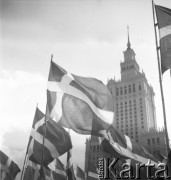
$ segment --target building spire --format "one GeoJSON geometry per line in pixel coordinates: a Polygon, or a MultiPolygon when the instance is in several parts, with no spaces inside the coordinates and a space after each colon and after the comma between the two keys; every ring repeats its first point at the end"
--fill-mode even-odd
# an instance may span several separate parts
{"type": "Polygon", "coordinates": [[[127,26],[127,30],[128,38],[127,49],[130,49],[131,46],[129,38],[129,26],[127,26]]]}

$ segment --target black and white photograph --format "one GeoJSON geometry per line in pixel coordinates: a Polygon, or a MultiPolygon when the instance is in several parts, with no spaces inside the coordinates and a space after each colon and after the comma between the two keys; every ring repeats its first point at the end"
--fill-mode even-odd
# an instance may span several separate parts
{"type": "Polygon", "coordinates": [[[1,88],[0,99],[1,103],[0,112],[0,180],[101,180],[138,179],[147,180],[154,179],[171,179],[171,0],[165,0],[0,0],[0,84],[1,88]]]}

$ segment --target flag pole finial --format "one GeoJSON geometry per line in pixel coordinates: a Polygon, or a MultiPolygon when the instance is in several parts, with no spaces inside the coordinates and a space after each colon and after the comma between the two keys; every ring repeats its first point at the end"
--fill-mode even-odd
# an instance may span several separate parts
{"type": "Polygon", "coordinates": [[[129,50],[131,46],[129,36],[129,26],[127,24],[127,29],[128,41],[127,46],[129,50]]]}

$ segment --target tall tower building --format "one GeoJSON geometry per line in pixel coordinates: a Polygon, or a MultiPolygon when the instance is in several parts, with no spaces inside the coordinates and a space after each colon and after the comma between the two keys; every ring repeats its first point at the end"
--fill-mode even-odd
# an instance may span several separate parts
{"type": "MultiPolygon", "coordinates": [[[[108,89],[111,91],[113,99],[115,116],[114,119],[114,125],[119,131],[133,139],[137,142],[142,145],[151,153],[157,157],[156,152],[161,152],[164,156],[166,153],[166,146],[164,134],[164,130],[157,131],[156,118],[156,113],[154,99],[154,92],[152,86],[150,86],[148,82],[144,72],[141,72],[138,64],[135,57],[135,53],[131,46],[128,31],[128,37],[127,48],[124,52],[124,60],[120,64],[121,76],[121,80],[110,79],[107,84],[108,89]]],[[[95,165],[97,165],[99,157],[109,157],[109,154],[104,154],[103,150],[97,137],[93,137],[92,140],[88,139],[86,141],[85,166],[85,170],[87,169],[88,157],[90,158],[95,165]]]]}
{"type": "Polygon", "coordinates": [[[141,142],[141,135],[143,131],[149,132],[150,129],[156,129],[156,116],[154,100],[154,93],[153,88],[149,85],[144,72],[140,72],[139,66],[135,58],[135,53],[131,46],[128,32],[128,39],[127,48],[124,52],[124,61],[120,63],[121,75],[121,80],[116,81],[115,79],[110,79],[107,84],[107,86],[111,92],[113,96],[114,104],[115,119],[114,124],[117,129],[130,137],[138,142],[141,142]]]}

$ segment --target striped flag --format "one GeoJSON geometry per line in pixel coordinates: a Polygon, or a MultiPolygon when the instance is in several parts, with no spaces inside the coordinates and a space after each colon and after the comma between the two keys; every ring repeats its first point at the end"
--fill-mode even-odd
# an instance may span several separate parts
{"type": "Polygon", "coordinates": [[[156,14],[157,18],[159,31],[160,43],[161,62],[161,66],[162,74],[167,70],[171,68],[171,9],[164,7],[156,5],[155,6],[156,14]]]}
{"type": "Polygon", "coordinates": [[[14,180],[16,176],[20,171],[20,169],[17,164],[13,161],[4,153],[0,150],[0,179],[3,180],[14,180]]]}
{"type": "Polygon", "coordinates": [[[98,136],[113,123],[114,114],[113,109],[113,105],[112,96],[110,92],[106,86],[100,81],[94,78],[90,78],[80,77],[69,73],[58,65],[51,61],[51,64],[48,81],[47,96],[47,107],[51,117],[64,127],[72,129],[76,132],[82,134],[92,134],[98,136]]]}
{"type": "Polygon", "coordinates": [[[40,170],[40,175],[41,173],[40,178],[40,180],[55,180],[53,176],[52,172],[48,167],[42,166],[40,170]]]}
{"type": "Polygon", "coordinates": [[[40,174],[39,169],[40,171],[40,165],[37,164],[29,160],[27,162],[27,166],[24,172],[24,176],[23,180],[39,180],[40,178],[40,174]]]}
{"type": "Polygon", "coordinates": [[[77,173],[76,174],[77,180],[85,180],[86,179],[86,175],[84,171],[77,165],[77,173]]]}
{"type": "Polygon", "coordinates": [[[88,165],[87,176],[87,180],[99,180],[99,176],[97,168],[95,166],[91,160],[89,158],[88,165]]]}
{"type": "Polygon", "coordinates": [[[51,119],[47,119],[46,124],[45,123],[45,116],[37,107],[36,111],[32,127],[31,134],[29,142],[29,146],[28,151],[29,159],[38,164],[42,164],[42,154],[44,150],[43,161],[43,165],[47,165],[51,162],[56,158],[60,156],[72,148],[72,145],[69,133],[63,128],[56,123],[56,122],[51,119]],[[45,133],[46,130],[46,134],[44,140],[44,148],[43,145],[43,137],[45,133]],[[45,127],[46,125],[46,129],[45,131],[45,127]]]}
{"type": "Polygon", "coordinates": [[[57,159],[47,167],[45,167],[45,166],[41,168],[40,172],[41,174],[41,178],[43,178],[43,180],[67,180],[66,177],[66,172],[62,163],[59,159],[57,159]]]}
{"type": "Polygon", "coordinates": [[[113,127],[109,127],[111,128],[107,131],[108,137],[108,139],[104,139],[101,144],[102,145],[104,150],[109,153],[115,157],[117,156],[118,157],[122,159],[131,159],[141,163],[146,164],[149,162],[149,158],[151,161],[151,163],[155,164],[156,167],[158,165],[158,161],[142,146],[138,144],[127,136],[121,133],[113,127]]]}
{"type": "Polygon", "coordinates": [[[53,174],[54,179],[64,180],[68,179],[66,177],[66,170],[62,162],[61,162],[58,158],[54,160],[49,166],[49,167],[52,171],[52,176],[53,174]]]}
{"type": "Polygon", "coordinates": [[[67,176],[67,180],[76,180],[75,176],[74,171],[72,160],[71,155],[71,150],[67,152],[67,161],[66,170],[67,176]]]}

